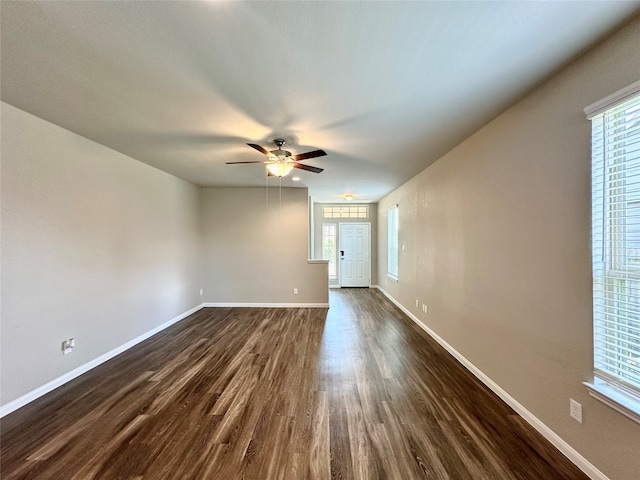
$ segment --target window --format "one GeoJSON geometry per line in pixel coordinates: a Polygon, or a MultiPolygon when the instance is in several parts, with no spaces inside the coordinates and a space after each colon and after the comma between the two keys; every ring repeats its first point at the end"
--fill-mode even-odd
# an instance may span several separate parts
{"type": "Polygon", "coordinates": [[[368,218],[368,205],[351,205],[347,206],[327,206],[323,207],[323,218],[368,218]]]}
{"type": "Polygon", "coordinates": [[[337,224],[333,223],[322,223],[322,258],[329,261],[328,267],[329,280],[337,280],[337,252],[336,248],[337,240],[337,224]]]}
{"type": "Polygon", "coordinates": [[[594,383],[589,385],[592,394],[640,423],[640,92],[640,81],[636,91],[631,96],[628,89],[622,98],[617,97],[605,107],[601,106],[594,112],[588,112],[592,125],[592,249],[594,340],[594,383]]]}
{"type": "Polygon", "coordinates": [[[387,276],[396,282],[398,279],[398,206],[396,205],[389,209],[387,218],[388,224],[388,270],[387,276]]]}

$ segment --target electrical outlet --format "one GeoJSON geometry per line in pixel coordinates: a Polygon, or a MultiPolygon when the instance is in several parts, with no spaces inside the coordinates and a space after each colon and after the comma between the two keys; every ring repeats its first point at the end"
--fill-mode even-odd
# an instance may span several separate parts
{"type": "Polygon", "coordinates": [[[298,288],[294,288],[293,290],[293,294],[296,295],[299,293],[298,290],[298,288]]]}
{"type": "Polygon", "coordinates": [[[75,341],[73,338],[68,340],[64,340],[62,343],[62,351],[64,355],[66,355],[70,353],[72,353],[73,348],[75,345],[75,341]]]}
{"type": "Polygon", "coordinates": [[[417,298],[415,301],[415,306],[418,307],[419,307],[419,301],[417,298]]]}
{"type": "Polygon", "coordinates": [[[204,295],[203,294],[203,289],[200,289],[200,296],[204,295]]]}
{"type": "Polygon", "coordinates": [[[424,313],[428,313],[428,306],[425,304],[422,305],[422,310],[424,313]]]}
{"type": "Polygon", "coordinates": [[[570,398],[570,417],[576,420],[577,422],[582,423],[582,405],[574,400],[570,398]]]}

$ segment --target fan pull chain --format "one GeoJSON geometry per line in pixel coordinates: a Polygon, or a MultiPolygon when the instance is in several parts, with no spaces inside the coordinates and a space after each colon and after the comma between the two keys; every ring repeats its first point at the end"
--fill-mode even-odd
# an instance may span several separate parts
{"type": "Polygon", "coordinates": [[[268,186],[269,188],[268,179],[268,170],[266,169],[264,170],[267,172],[265,177],[266,181],[266,185],[265,189],[266,195],[266,209],[268,213],[269,207],[269,195],[268,186]]]}
{"type": "Polygon", "coordinates": [[[281,215],[281,211],[282,195],[282,177],[279,177],[279,216],[281,215]]]}

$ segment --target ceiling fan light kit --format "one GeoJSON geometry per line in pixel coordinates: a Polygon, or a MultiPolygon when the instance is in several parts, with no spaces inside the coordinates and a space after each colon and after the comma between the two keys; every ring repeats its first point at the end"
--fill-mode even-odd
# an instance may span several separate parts
{"type": "Polygon", "coordinates": [[[247,145],[257,150],[261,153],[267,156],[267,161],[261,161],[226,162],[226,164],[241,164],[262,163],[267,165],[268,174],[274,176],[282,178],[287,175],[295,168],[313,172],[314,173],[321,173],[324,169],[300,163],[298,161],[328,155],[322,150],[317,150],[301,154],[293,155],[288,151],[282,149],[286,141],[282,138],[278,138],[273,141],[279,149],[268,151],[261,146],[256,144],[247,143],[247,145]]]}
{"type": "Polygon", "coordinates": [[[281,162],[275,162],[267,164],[267,168],[272,175],[278,177],[283,177],[289,174],[294,167],[293,163],[281,162]]]}

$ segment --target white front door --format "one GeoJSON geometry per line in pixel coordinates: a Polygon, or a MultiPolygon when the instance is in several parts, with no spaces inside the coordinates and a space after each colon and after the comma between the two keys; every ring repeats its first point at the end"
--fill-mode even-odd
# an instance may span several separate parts
{"type": "Polygon", "coordinates": [[[370,287],[370,272],[371,268],[370,263],[370,223],[341,223],[339,237],[339,250],[338,255],[340,267],[340,285],[343,287],[370,287]]]}

